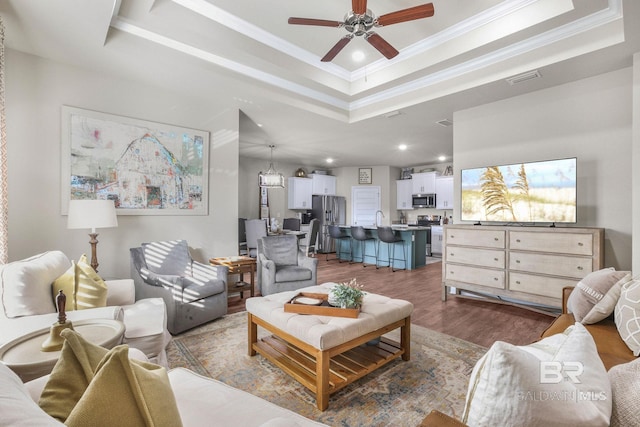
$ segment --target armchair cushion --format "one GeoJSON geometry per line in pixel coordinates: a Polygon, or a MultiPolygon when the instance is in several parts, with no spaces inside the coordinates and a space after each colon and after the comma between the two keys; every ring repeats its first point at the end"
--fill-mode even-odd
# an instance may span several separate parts
{"type": "Polygon", "coordinates": [[[142,246],[147,267],[151,272],[163,275],[173,275],[177,274],[181,275],[188,274],[190,276],[191,258],[186,240],[179,240],[177,241],[164,241],[148,243],[143,243],[142,246]]]}
{"type": "Polygon", "coordinates": [[[2,303],[6,317],[11,318],[57,312],[51,294],[51,284],[69,268],[70,262],[66,255],[60,251],[50,251],[22,260],[13,262],[4,266],[1,273],[2,287],[2,303]]]}
{"type": "Polygon", "coordinates": [[[288,235],[282,236],[273,236],[263,237],[263,251],[266,258],[273,261],[277,266],[285,266],[298,265],[298,240],[296,236],[288,235]]]}
{"type": "Polygon", "coordinates": [[[285,265],[286,266],[276,267],[275,282],[284,282],[299,281],[310,280],[312,277],[312,271],[308,268],[303,267],[299,266],[285,265]]]}

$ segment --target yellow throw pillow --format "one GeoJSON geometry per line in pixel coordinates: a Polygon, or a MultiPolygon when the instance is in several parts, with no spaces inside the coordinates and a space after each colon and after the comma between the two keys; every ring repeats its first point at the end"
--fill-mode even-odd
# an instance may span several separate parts
{"type": "Polygon", "coordinates": [[[105,307],[107,299],[107,285],[91,266],[87,262],[86,255],[83,254],[78,261],[76,271],[76,291],[75,295],[76,305],[76,309],[80,310],[89,308],[100,307],[105,307]]]}
{"type": "Polygon", "coordinates": [[[43,410],[53,417],[64,422],[82,396],[92,379],[95,371],[108,350],[84,340],[80,334],[70,329],[65,329],[61,334],[65,341],[59,358],[42,393],[38,403],[43,410]]]}
{"type": "Polygon", "coordinates": [[[65,311],[76,310],[76,265],[73,260],[70,268],[53,282],[52,288],[54,303],[57,311],[55,304],[56,298],[60,290],[62,290],[66,297],[65,311]]]}
{"type": "Polygon", "coordinates": [[[103,425],[136,426],[144,425],[151,426],[181,426],[182,424],[173,392],[165,368],[150,363],[128,359],[128,346],[120,345],[109,351],[86,341],[77,332],[67,329],[60,334],[66,339],[61,355],[42,393],[39,404],[45,412],[71,426],[103,425]]]}
{"type": "Polygon", "coordinates": [[[98,426],[97,425],[126,427],[149,426],[181,426],[182,422],[166,371],[163,367],[145,362],[133,361],[128,358],[128,349],[126,345],[120,345],[111,350],[101,362],[95,375],[82,397],[64,423],[70,427],[98,426]]]}

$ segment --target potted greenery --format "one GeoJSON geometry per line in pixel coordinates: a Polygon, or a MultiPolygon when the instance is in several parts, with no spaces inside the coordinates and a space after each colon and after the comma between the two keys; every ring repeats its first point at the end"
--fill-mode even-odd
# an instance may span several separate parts
{"type": "Polygon", "coordinates": [[[334,286],[329,292],[328,301],[333,306],[344,308],[357,308],[361,306],[363,297],[366,293],[362,291],[362,285],[357,284],[355,277],[354,279],[347,283],[340,283],[334,286]]]}

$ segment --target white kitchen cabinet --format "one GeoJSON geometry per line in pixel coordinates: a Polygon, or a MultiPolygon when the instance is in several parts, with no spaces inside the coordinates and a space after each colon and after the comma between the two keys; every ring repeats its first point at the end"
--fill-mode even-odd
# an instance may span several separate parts
{"type": "Polygon", "coordinates": [[[426,172],[424,173],[418,173],[412,174],[412,194],[434,194],[436,191],[436,172],[426,172]]]}
{"type": "Polygon", "coordinates": [[[397,209],[400,210],[413,209],[412,196],[413,192],[412,185],[412,180],[397,180],[397,209]]]}
{"type": "Polygon", "coordinates": [[[436,209],[449,210],[453,209],[453,197],[454,193],[453,182],[453,176],[442,176],[436,178],[435,182],[436,204],[436,209]]]}
{"type": "Polygon", "coordinates": [[[447,298],[447,287],[493,296],[559,308],[562,304],[562,288],[568,286],[573,286],[588,274],[603,267],[603,248],[604,228],[559,228],[491,226],[447,225],[444,234],[442,300],[447,298]]]}
{"type": "Polygon", "coordinates": [[[312,209],[312,179],[295,177],[288,177],[288,209],[312,209]]]}
{"type": "Polygon", "coordinates": [[[329,175],[315,174],[311,174],[312,184],[312,195],[336,195],[337,180],[336,177],[329,175]]]}

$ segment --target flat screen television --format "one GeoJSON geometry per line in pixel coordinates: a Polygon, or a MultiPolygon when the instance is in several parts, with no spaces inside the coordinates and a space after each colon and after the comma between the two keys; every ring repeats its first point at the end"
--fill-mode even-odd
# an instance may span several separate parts
{"type": "Polygon", "coordinates": [[[461,221],[514,223],[575,223],[577,206],[576,193],[576,158],[559,159],[465,169],[461,170],[461,221]]]}

